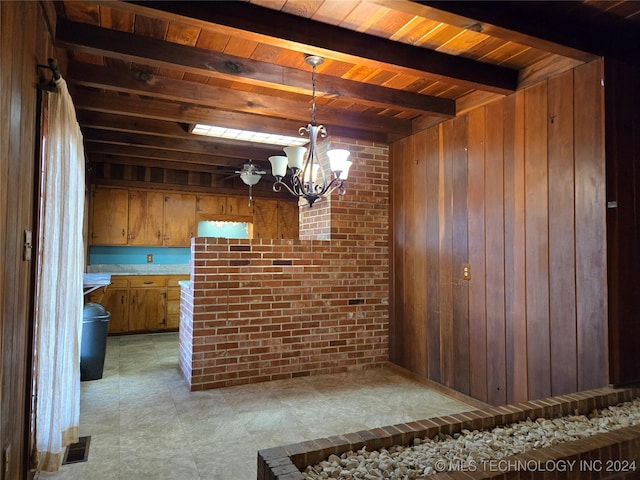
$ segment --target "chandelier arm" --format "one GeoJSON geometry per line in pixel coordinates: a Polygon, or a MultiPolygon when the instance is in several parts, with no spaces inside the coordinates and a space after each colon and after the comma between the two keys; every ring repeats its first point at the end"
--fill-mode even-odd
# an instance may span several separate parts
{"type": "Polygon", "coordinates": [[[292,188],[281,180],[276,180],[273,185],[273,191],[276,192],[280,192],[283,186],[284,186],[286,190],[294,196],[299,196],[297,197],[301,196],[293,190],[292,189],[292,188]]]}

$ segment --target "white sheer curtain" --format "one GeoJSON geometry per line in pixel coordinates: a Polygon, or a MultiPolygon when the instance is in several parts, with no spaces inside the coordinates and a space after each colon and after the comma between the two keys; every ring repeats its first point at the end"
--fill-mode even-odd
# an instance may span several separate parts
{"type": "Polygon", "coordinates": [[[48,130],[45,140],[41,188],[39,246],[37,262],[36,297],[35,381],[36,387],[35,426],[36,470],[53,471],[59,469],[67,444],[78,442],[80,399],[80,344],[82,323],[84,252],[82,233],[84,209],[85,173],[82,137],[76,118],[74,107],[65,82],[61,77],[56,83],[59,92],[49,94],[48,111],[48,130]]]}

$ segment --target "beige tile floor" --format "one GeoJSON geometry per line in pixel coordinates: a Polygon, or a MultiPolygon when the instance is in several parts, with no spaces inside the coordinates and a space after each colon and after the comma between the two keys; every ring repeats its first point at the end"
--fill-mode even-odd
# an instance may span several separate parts
{"type": "Polygon", "coordinates": [[[444,395],[387,368],[342,374],[314,376],[191,393],[178,372],[177,333],[109,337],[103,379],[82,383],[80,435],[92,437],[87,462],[63,466],[57,473],[37,473],[36,480],[252,480],[256,477],[256,453],[259,449],[414,420],[464,411],[476,408],[444,395]]]}

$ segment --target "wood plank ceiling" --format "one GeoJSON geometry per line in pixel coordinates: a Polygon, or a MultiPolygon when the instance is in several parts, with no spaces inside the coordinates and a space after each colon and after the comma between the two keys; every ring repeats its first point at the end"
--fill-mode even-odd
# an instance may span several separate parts
{"type": "Polygon", "coordinates": [[[213,139],[188,133],[195,122],[296,136],[299,127],[310,122],[311,67],[305,63],[305,55],[321,55],[326,60],[317,69],[317,120],[328,128],[329,134],[389,143],[495,98],[600,56],[613,56],[639,66],[640,1],[526,2],[416,2],[403,0],[278,0],[170,2],[70,1],[56,2],[58,17],[55,34],[63,74],[71,89],[85,141],[87,157],[93,168],[116,164],[132,167],[208,172],[207,188],[244,188],[243,184],[228,176],[249,159],[268,169],[268,156],[281,153],[281,146],[213,139]]]}

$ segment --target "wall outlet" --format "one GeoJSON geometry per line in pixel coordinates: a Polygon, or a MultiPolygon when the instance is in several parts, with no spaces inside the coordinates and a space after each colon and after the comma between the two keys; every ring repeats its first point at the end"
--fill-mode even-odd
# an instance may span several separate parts
{"type": "Polygon", "coordinates": [[[147,254],[147,263],[152,263],[153,261],[153,254],[147,254]]]}
{"type": "Polygon", "coordinates": [[[470,264],[463,264],[462,272],[462,276],[463,280],[470,280],[471,278],[470,264]]]}

